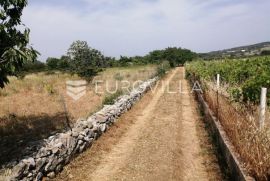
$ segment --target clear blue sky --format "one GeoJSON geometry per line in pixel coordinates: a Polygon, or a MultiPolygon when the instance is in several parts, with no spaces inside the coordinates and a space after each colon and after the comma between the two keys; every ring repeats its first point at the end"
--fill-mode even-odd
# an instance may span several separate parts
{"type": "Polygon", "coordinates": [[[59,57],[65,53],[71,43],[75,40],[86,40],[91,47],[101,50],[105,55],[118,57],[121,55],[133,56],[134,55],[143,55],[152,50],[165,48],[171,46],[185,47],[197,52],[204,52],[270,40],[270,0],[157,0],[29,0],[29,6],[24,10],[23,17],[23,21],[31,30],[31,42],[38,51],[43,55],[39,58],[43,60],[50,56],[59,57]]]}

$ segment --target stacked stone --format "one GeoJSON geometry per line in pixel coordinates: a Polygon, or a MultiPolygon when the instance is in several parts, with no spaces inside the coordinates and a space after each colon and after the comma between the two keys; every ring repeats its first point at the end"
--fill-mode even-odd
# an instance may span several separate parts
{"type": "Polygon", "coordinates": [[[71,130],[63,133],[59,133],[48,138],[44,140],[41,147],[31,156],[24,159],[14,166],[12,170],[12,175],[10,180],[40,180],[44,177],[54,178],[56,174],[60,172],[66,164],[68,164],[72,158],[76,155],[82,152],[87,148],[91,146],[94,140],[95,140],[100,136],[116,121],[119,116],[129,110],[142,96],[144,94],[155,84],[158,79],[157,77],[144,82],[135,89],[128,95],[123,95],[116,99],[114,105],[106,105],[99,111],[91,116],[87,119],[79,119],[71,130]]]}

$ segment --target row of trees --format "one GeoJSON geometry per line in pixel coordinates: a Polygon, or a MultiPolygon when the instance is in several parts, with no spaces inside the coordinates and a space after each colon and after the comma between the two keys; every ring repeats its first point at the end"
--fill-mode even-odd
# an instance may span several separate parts
{"type": "Polygon", "coordinates": [[[173,48],[170,47],[163,50],[156,50],[151,52],[144,56],[136,56],[132,57],[122,56],[118,59],[109,57],[106,57],[99,51],[90,47],[85,41],[74,41],[68,50],[66,55],[64,55],[60,58],[49,57],[44,64],[38,61],[25,64],[23,68],[24,72],[34,71],[49,70],[56,70],[69,72],[73,74],[77,74],[82,77],[86,78],[90,78],[95,75],[104,68],[109,67],[120,67],[137,65],[154,64],[159,64],[163,61],[167,60],[172,68],[179,65],[183,65],[186,61],[190,61],[196,57],[196,54],[189,50],[180,48],[173,47],[173,48]]]}
{"type": "Polygon", "coordinates": [[[113,59],[109,59],[109,65],[114,66],[123,66],[136,65],[155,64],[159,64],[163,61],[169,61],[171,67],[174,67],[179,65],[183,65],[186,61],[190,61],[196,58],[197,54],[187,49],[185,49],[174,47],[169,47],[163,50],[155,50],[151,52],[144,56],[137,56],[131,57],[121,56],[119,60],[113,59]]]}
{"type": "Polygon", "coordinates": [[[182,64],[186,61],[189,61],[196,57],[196,54],[187,49],[175,48],[168,48],[164,50],[156,50],[144,56],[139,56],[131,57],[121,56],[119,60],[110,57],[106,57],[99,51],[90,47],[86,41],[77,41],[72,43],[66,54],[60,58],[48,58],[45,64],[36,60],[39,53],[30,46],[29,45],[29,36],[30,30],[26,26],[23,30],[24,26],[21,21],[22,10],[27,6],[27,0],[11,0],[9,1],[0,1],[0,88],[3,88],[8,81],[8,76],[14,75],[17,76],[23,75],[27,72],[50,70],[56,70],[67,71],[73,74],[77,74],[82,77],[87,78],[91,78],[104,68],[108,67],[153,64],[159,64],[165,60],[169,61],[170,66],[173,67],[182,64]]]}

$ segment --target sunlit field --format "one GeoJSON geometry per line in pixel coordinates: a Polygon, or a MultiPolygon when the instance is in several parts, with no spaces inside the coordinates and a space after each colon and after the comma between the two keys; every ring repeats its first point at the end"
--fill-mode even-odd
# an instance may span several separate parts
{"type": "MultiPolygon", "coordinates": [[[[41,139],[61,130],[67,128],[65,110],[64,105],[66,105],[68,117],[72,125],[78,118],[84,118],[101,108],[105,97],[111,95],[106,90],[106,89],[111,92],[117,92],[123,87],[127,87],[129,81],[131,85],[130,89],[132,89],[132,84],[139,80],[143,81],[154,76],[156,72],[156,66],[150,65],[148,66],[139,66],[119,68],[109,68],[98,74],[87,86],[87,93],[77,101],[68,96],[66,92],[66,80],[80,80],[79,76],[56,72],[52,74],[49,74],[45,72],[27,75],[24,79],[19,79],[15,77],[10,77],[10,83],[4,89],[0,90],[0,137],[1,135],[0,147],[4,146],[8,149],[1,153],[0,163],[10,159],[7,156],[11,150],[16,152],[16,149],[11,149],[15,146],[24,146],[27,142],[41,139]]],[[[125,93],[129,90],[125,88],[121,93],[125,93]]]]}

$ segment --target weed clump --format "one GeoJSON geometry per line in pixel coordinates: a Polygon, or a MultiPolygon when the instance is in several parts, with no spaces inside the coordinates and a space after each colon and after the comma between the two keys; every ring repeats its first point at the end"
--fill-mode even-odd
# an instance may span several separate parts
{"type": "Polygon", "coordinates": [[[168,61],[164,61],[157,67],[156,72],[156,76],[163,77],[170,68],[170,65],[168,61]]]}
{"type": "Polygon", "coordinates": [[[121,90],[117,90],[119,91],[114,92],[116,93],[110,94],[106,96],[105,97],[103,101],[103,105],[110,105],[114,104],[115,100],[116,99],[123,94],[123,91],[121,90]]]}

